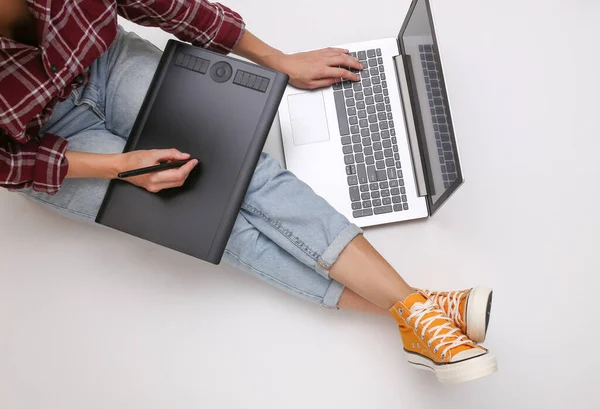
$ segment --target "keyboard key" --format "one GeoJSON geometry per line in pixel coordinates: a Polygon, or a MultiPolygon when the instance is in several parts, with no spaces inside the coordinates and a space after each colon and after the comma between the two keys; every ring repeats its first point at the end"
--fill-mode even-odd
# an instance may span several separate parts
{"type": "Polygon", "coordinates": [[[360,82],[355,82],[353,85],[353,90],[356,91],[360,91],[362,90],[362,86],[360,82]]]}
{"type": "Polygon", "coordinates": [[[373,88],[373,92],[376,94],[381,94],[382,92],[382,87],[379,85],[375,85],[373,88]]]}
{"type": "Polygon", "coordinates": [[[373,210],[371,209],[363,209],[363,215],[366,216],[372,216],[373,214],[373,210]]]}
{"type": "Polygon", "coordinates": [[[358,184],[358,180],[357,176],[353,175],[352,176],[348,176],[347,179],[348,185],[353,186],[358,184]]]}
{"type": "Polygon", "coordinates": [[[391,146],[391,141],[388,139],[386,139],[382,141],[382,144],[384,148],[390,148],[391,146]]]}
{"type": "Polygon", "coordinates": [[[388,123],[386,122],[388,121],[381,121],[379,124],[380,128],[383,130],[387,130],[389,127],[388,123]]]}
{"type": "Polygon", "coordinates": [[[359,60],[363,60],[367,58],[367,56],[365,51],[360,51],[357,53],[358,57],[359,60]]]}
{"type": "Polygon", "coordinates": [[[406,193],[406,189],[405,187],[401,187],[400,190],[401,194],[405,194],[406,193]]]}
{"type": "Polygon", "coordinates": [[[351,98],[353,95],[354,94],[352,89],[349,89],[344,91],[344,96],[347,98],[351,98]]]}
{"type": "Polygon", "coordinates": [[[390,190],[390,191],[393,196],[400,195],[399,189],[397,188],[393,188],[391,189],[390,190]]]}
{"type": "Polygon", "coordinates": [[[385,139],[391,138],[390,137],[390,132],[387,130],[385,130],[381,132],[381,137],[385,139]]]}
{"type": "MultiPolygon", "coordinates": [[[[362,70],[360,74],[362,79],[368,78],[370,77],[370,73],[369,70],[362,70]]],[[[361,64],[364,66],[366,66],[367,61],[361,61],[361,64]]]]}
{"type": "Polygon", "coordinates": [[[386,158],[393,157],[393,151],[390,149],[384,149],[384,155],[386,158]]]}
{"type": "Polygon", "coordinates": [[[408,204],[407,203],[403,203],[402,205],[404,210],[408,210],[409,208],[408,204]]]}
{"type": "Polygon", "coordinates": [[[399,205],[394,205],[394,207],[393,205],[394,211],[402,211],[402,206],[398,204],[399,205]]]}
{"type": "Polygon", "coordinates": [[[402,202],[407,202],[407,197],[406,195],[402,195],[401,198],[402,202]]]}
{"type": "Polygon", "coordinates": [[[353,164],[354,162],[354,156],[352,155],[345,155],[344,157],[344,161],[346,165],[353,164]]]}
{"type": "MultiPolygon", "coordinates": [[[[391,167],[393,168],[395,172],[394,163],[395,163],[393,159],[394,158],[386,158],[385,161],[386,167],[391,167]]],[[[388,175],[389,177],[389,173],[388,171],[388,175]]],[[[395,175],[394,178],[396,177],[395,175]]]]}
{"type": "Polygon", "coordinates": [[[376,66],[371,68],[370,67],[370,71],[369,69],[371,76],[373,76],[378,75],[379,71],[379,70],[376,66]]]}
{"type": "Polygon", "coordinates": [[[389,197],[386,197],[382,198],[382,201],[383,205],[390,205],[391,203],[391,198],[389,197]]]}
{"type": "Polygon", "coordinates": [[[370,198],[370,194],[369,192],[365,192],[361,194],[361,199],[364,200],[369,200],[370,198]]]}
{"type": "Polygon", "coordinates": [[[383,94],[384,96],[388,96],[389,94],[389,92],[387,88],[384,88],[383,90],[383,94]]]}
{"type": "MultiPolygon", "coordinates": [[[[380,73],[380,77],[382,81],[385,81],[386,79],[385,73],[380,73]]],[[[384,85],[385,88],[388,85],[384,85]]]]}
{"type": "Polygon", "coordinates": [[[352,175],[356,174],[356,167],[353,165],[347,165],[346,168],[346,174],[348,175],[352,175]]]}
{"type": "Polygon", "coordinates": [[[378,120],[376,115],[374,114],[370,115],[369,114],[368,119],[369,123],[376,123],[378,120]]]}
{"type": "Polygon", "coordinates": [[[355,159],[356,163],[363,163],[364,161],[364,157],[363,153],[359,153],[355,154],[355,159]]]}
{"type": "Polygon", "coordinates": [[[400,196],[393,196],[392,198],[392,202],[396,204],[398,203],[402,203],[401,200],[400,196]]]}
{"type": "Polygon", "coordinates": [[[356,166],[358,176],[359,180],[359,183],[367,183],[368,179],[367,178],[366,169],[365,165],[361,163],[356,166]]]}
{"type": "Polygon", "coordinates": [[[367,107],[367,111],[366,109],[367,114],[375,114],[376,112],[375,106],[374,105],[370,105],[368,106],[367,107]]]}
{"type": "Polygon", "coordinates": [[[344,89],[348,89],[352,88],[353,83],[350,81],[343,81],[342,84],[344,89]]]}
{"type": "Polygon", "coordinates": [[[384,71],[384,66],[382,65],[379,66],[379,71],[382,72],[384,71]]]}
{"type": "Polygon", "coordinates": [[[393,121],[389,121],[389,127],[392,128],[394,127],[394,122],[393,121]]]}
{"type": "Polygon", "coordinates": [[[360,119],[359,122],[359,124],[361,128],[365,128],[368,127],[368,123],[367,119],[360,119]]]}
{"type": "Polygon", "coordinates": [[[380,75],[383,77],[381,78],[382,80],[381,84],[384,89],[387,88],[387,83],[386,81],[382,81],[384,80],[383,75],[384,74],[380,75]]]}
{"type": "Polygon", "coordinates": [[[364,79],[363,78],[362,85],[364,87],[371,87],[372,83],[371,85],[371,80],[368,78],[364,79]]]}
{"type": "Polygon", "coordinates": [[[360,132],[359,129],[358,125],[352,125],[351,127],[350,125],[350,130],[351,134],[358,134],[360,132]]]}
{"type": "Polygon", "coordinates": [[[344,154],[348,154],[352,153],[352,146],[348,145],[343,145],[343,152],[344,154]]]}
{"type": "Polygon", "coordinates": [[[358,122],[358,118],[355,116],[351,116],[349,119],[350,126],[351,125],[356,125],[358,122]]]}
{"type": "Polygon", "coordinates": [[[391,128],[393,129],[390,129],[390,135],[392,136],[396,136],[396,134],[395,129],[391,128]]]}
{"type": "Polygon", "coordinates": [[[370,138],[363,138],[362,141],[363,146],[369,146],[371,145],[371,141],[370,138]]]}
{"type": "Polygon", "coordinates": [[[375,97],[375,102],[380,103],[382,103],[384,99],[383,95],[379,94],[376,94],[375,97]]]}
{"type": "MultiPolygon", "coordinates": [[[[401,169],[401,162],[397,161],[396,163],[396,167],[397,169],[401,169]]],[[[402,187],[402,184],[401,185],[402,187]]]]}
{"type": "Polygon", "coordinates": [[[378,64],[383,64],[383,59],[380,57],[378,58],[377,59],[378,64]]]}
{"type": "Polygon", "coordinates": [[[386,181],[379,183],[379,187],[382,189],[387,189],[388,187],[388,182],[386,181]]]}
{"type": "Polygon", "coordinates": [[[367,118],[367,115],[366,110],[362,109],[358,111],[358,117],[361,119],[367,118]]]}
{"type": "Polygon", "coordinates": [[[378,76],[373,76],[371,79],[372,84],[376,85],[381,83],[380,77],[378,76]]]}
{"type": "Polygon", "coordinates": [[[355,52],[350,52],[349,55],[356,58],[357,57],[357,53],[355,52]]]}
{"type": "Polygon", "coordinates": [[[369,126],[370,131],[374,133],[379,131],[379,127],[377,123],[370,124],[370,128],[369,126]]]}
{"type": "Polygon", "coordinates": [[[379,112],[377,115],[378,120],[382,121],[385,120],[386,120],[386,116],[385,112],[379,112]]]}
{"type": "Polygon", "coordinates": [[[379,151],[383,150],[382,149],[382,145],[381,142],[377,142],[373,144],[373,146],[374,150],[379,151]]]}
{"type": "Polygon", "coordinates": [[[346,105],[349,107],[355,106],[355,100],[352,98],[348,98],[350,99],[346,99],[346,105]]]}
{"type": "Polygon", "coordinates": [[[368,58],[372,58],[376,57],[376,51],[373,49],[369,49],[371,50],[367,50],[367,56],[368,58]]]}
{"type": "MultiPolygon", "coordinates": [[[[362,152],[362,145],[359,143],[353,145],[353,152],[357,153],[360,152],[362,152]]],[[[352,152],[348,152],[351,153],[352,153],[352,152]]]]}
{"type": "Polygon", "coordinates": [[[389,97],[385,97],[385,102],[386,104],[390,104],[390,98],[389,97]]]}
{"type": "Polygon", "coordinates": [[[367,128],[362,128],[360,134],[361,137],[364,137],[369,136],[369,129],[367,128]]]}
{"type": "Polygon", "coordinates": [[[377,177],[378,181],[383,181],[387,180],[387,175],[385,170],[377,170],[376,173],[377,173],[377,177]]]}
{"type": "Polygon", "coordinates": [[[404,182],[403,179],[399,179],[399,184],[401,187],[404,186],[404,182]]]}
{"type": "Polygon", "coordinates": [[[368,62],[369,67],[376,67],[378,64],[376,59],[372,58],[373,59],[369,59],[368,62]]]}
{"type": "Polygon", "coordinates": [[[393,211],[392,206],[388,206],[390,205],[386,206],[377,207],[373,210],[376,215],[380,214],[389,213],[393,211]]]}
{"type": "Polygon", "coordinates": [[[363,208],[367,208],[372,207],[372,204],[370,200],[365,200],[367,201],[363,201],[362,204],[363,208]]]}
{"type": "Polygon", "coordinates": [[[338,83],[333,84],[333,89],[336,90],[342,90],[342,84],[338,82],[338,83]]]}
{"type": "Polygon", "coordinates": [[[341,136],[348,135],[350,132],[346,113],[346,109],[344,105],[344,99],[342,91],[338,91],[334,93],[334,97],[336,108],[338,120],[339,131],[341,136]]]}
{"type": "Polygon", "coordinates": [[[357,101],[365,99],[364,98],[364,96],[363,92],[356,92],[355,97],[357,101]]]}
{"type": "Polygon", "coordinates": [[[362,184],[360,187],[360,192],[368,192],[369,190],[369,185],[365,184],[362,184]]]}
{"type": "Polygon", "coordinates": [[[375,166],[367,166],[367,173],[369,181],[370,182],[377,182],[377,175],[376,171],[375,166]]]}
{"type": "Polygon", "coordinates": [[[378,103],[376,106],[377,111],[385,111],[385,105],[382,103],[378,103]]]}
{"type": "Polygon", "coordinates": [[[381,203],[381,199],[374,199],[373,201],[372,199],[372,204],[374,207],[381,206],[382,202],[381,203]]]}
{"type": "Polygon", "coordinates": [[[390,180],[389,185],[390,187],[395,188],[393,187],[398,187],[398,181],[396,180],[390,180]]]}
{"type": "Polygon", "coordinates": [[[373,155],[373,150],[371,146],[368,146],[364,148],[364,154],[367,155],[373,155]]]}
{"type": "Polygon", "coordinates": [[[390,192],[389,189],[385,189],[381,190],[381,195],[382,197],[386,197],[390,196],[390,192]]]}
{"type": "Polygon", "coordinates": [[[379,160],[383,160],[384,159],[383,156],[383,152],[381,151],[376,151],[374,155],[375,159],[379,161],[379,160]]]}
{"type": "Polygon", "coordinates": [[[376,54],[377,56],[381,56],[382,54],[381,49],[379,48],[376,49],[376,54]]]}
{"type": "Polygon", "coordinates": [[[367,105],[374,105],[375,103],[374,98],[371,96],[369,96],[365,98],[365,101],[367,105]]]}
{"type": "Polygon", "coordinates": [[[350,198],[352,202],[360,201],[360,197],[359,188],[356,186],[351,186],[349,189],[350,198]]]}
{"type": "Polygon", "coordinates": [[[365,109],[365,105],[366,106],[364,101],[356,101],[356,108],[359,109],[365,109]]]}
{"type": "Polygon", "coordinates": [[[399,153],[395,153],[394,156],[395,161],[399,161],[400,159],[399,153]]]}
{"type": "Polygon", "coordinates": [[[371,183],[369,186],[370,190],[373,191],[377,190],[378,192],[379,188],[379,184],[377,183],[371,183]]]}
{"type": "Polygon", "coordinates": [[[341,141],[342,145],[349,145],[351,142],[351,140],[349,136],[345,136],[341,138],[341,141]]]}
{"type": "Polygon", "coordinates": [[[379,132],[375,132],[371,134],[371,137],[374,142],[381,140],[380,134],[379,132]]]}
{"type": "Polygon", "coordinates": [[[353,202],[351,205],[353,210],[358,210],[362,208],[362,204],[359,202],[353,202]]]}
{"type": "Polygon", "coordinates": [[[391,106],[390,105],[386,105],[386,111],[390,112],[391,110],[391,106]]]}
{"type": "MultiPolygon", "coordinates": [[[[397,175],[396,173],[396,169],[392,167],[391,167],[387,169],[389,179],[396,179],[397,175]]],[[[397,181],[396,184],[395,182],[396,186],[397,186],[397,181]]],[[[392,165],[393,167],[393,164],[392,165]]]]}
{"type": "Polygon", "coordinates": [[[377,189],[376,191],[371,192],[371,197],[374,199],[380,198],[380,193],[377,189]]]}
{"type": "Polygon", "coordinates": [[[385,164],[383,160],[379,160],[377,161],[376,162],[376,168],[379,170],[385,169],[385,164]]]}
{"type": "Polygon", "coordinates": [[[374,157],[372,156],[367,156],[366,159],[366,164],[369,165],[373,165],[374,163],[374,157]]]}
{"type": "Polygon", "coordinates": [[[352,143],[358,143],[362,140],[361,139],[360,135],[353,134],[351,137],[352,143]]]}
{"type": "Polygon", "coordinates": [[[363,91],[365,96],[369,96],[373,95],[373,89],[370,87],[365,87],[363,91]]]}
{"type": "Polygon", "coordinates": [[[403,178],[403,174],[402,170],[398,170],[397,173],[397,177],[399,178],[403,178]]]}

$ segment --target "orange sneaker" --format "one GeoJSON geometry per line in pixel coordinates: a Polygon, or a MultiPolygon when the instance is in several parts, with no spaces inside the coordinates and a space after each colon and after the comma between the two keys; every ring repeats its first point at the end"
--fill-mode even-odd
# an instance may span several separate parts
{"type": "Polygon", "coordinates": [[[490,316],[493,290],[486,287],[475,287],[471,289],[460,291],[438,292],[427,290],[423,290],[424,294],[440,307],[448,317],[452,319],[457,327],[472,340],[480,343],[485,341],[490,316]]]}
{"type": "Polygon", "coordinates": [[[404,302],[398,302],[389,310],[398,323],[404,346],[405,354],[409,363],[416,368],[434,371],[438,380],[443,383],[460,383],[480,378],[497,371],[497,361],[487,350],[477,345],[465,336],[434,302],[427,298],[424,293],[418,292],[410,295],[404,302]]]}

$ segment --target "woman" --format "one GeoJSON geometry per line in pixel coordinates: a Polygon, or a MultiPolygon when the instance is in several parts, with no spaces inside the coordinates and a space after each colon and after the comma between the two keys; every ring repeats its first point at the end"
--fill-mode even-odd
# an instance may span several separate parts
{"type": "MultiPolygon", "coordinates": [[[[165,160],[185,159],[190,155],[171,149],[121,153],[160,57],[160,50],[133,34],[126,33],[117,27],[117,14],[139,24],[160,27],[184,41],[222,53],[231,52],[288,74],[292,85],[303,88],[327,87],[343,78],[356,81],[361,77],[340,67],[364,68],[344,50],[330,48],[311,52],[286,55],[261,41],[246,30],[240,16],[227,7],[202,0],[162,0],[146,1],[82,0],[64,3],[54,0],[10,0],[0,3],[0,185],[72,217],[94,221],[110,180],[122,171],[152,165],[165,160]]],[[[434,370],[440,382],[461,382],[484,376],[496,371],[496,360],[487,350],[475,344],[485,338],[491,290],[482,288],[446,293],[415,290],[404,281],[362,235],[360,230],[270,157],[262,155],[225,251],[226,261],[296,295],[332,308],[346,308],[393,315],[398,324],[409,363],[434,370]]],[[[197,162],[191,161],[180,168],[131,178],[127,181],[153,192],[182,185],[197,162]]]]}

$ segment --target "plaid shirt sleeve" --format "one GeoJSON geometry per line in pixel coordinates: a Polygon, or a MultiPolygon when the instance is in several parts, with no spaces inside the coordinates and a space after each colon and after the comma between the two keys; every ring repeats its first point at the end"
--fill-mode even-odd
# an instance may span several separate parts
{"type": "Polygon", "coordinates": [[[21,144],[11,139],[5,134],[0,134],[0,187],[12,189],[21,189],[31,187],[35,190],[52,194],[57,192],[67,173],[68,165],[65,155],[67,147],[67,141],[57,136],[50,134],[45,134],[40,140],[32,139],[28,142],[21,144]]]}
{"type": "Polygon", "coordinates": [[[245,27],[241,16],[228,8],[218,3],[214,3],[204,0],[118,0],[118,14],[133,22],[145,26],[153,26],[158,27],[174,35],[182,41],[190,42],[195,45],[225,54],[230,52],[241,39],[245,27]]]}

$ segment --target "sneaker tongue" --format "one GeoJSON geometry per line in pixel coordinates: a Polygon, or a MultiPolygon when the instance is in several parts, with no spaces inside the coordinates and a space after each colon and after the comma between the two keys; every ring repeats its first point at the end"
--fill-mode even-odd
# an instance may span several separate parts
{"type": "Polygon", "coordinates": [[[406,298],[403,303],[405,306],[409,308],[411,312],[413,312],[417,309],[421,309],[428,299],[426,297],[419,293],[413,293],[406,298]]]}

